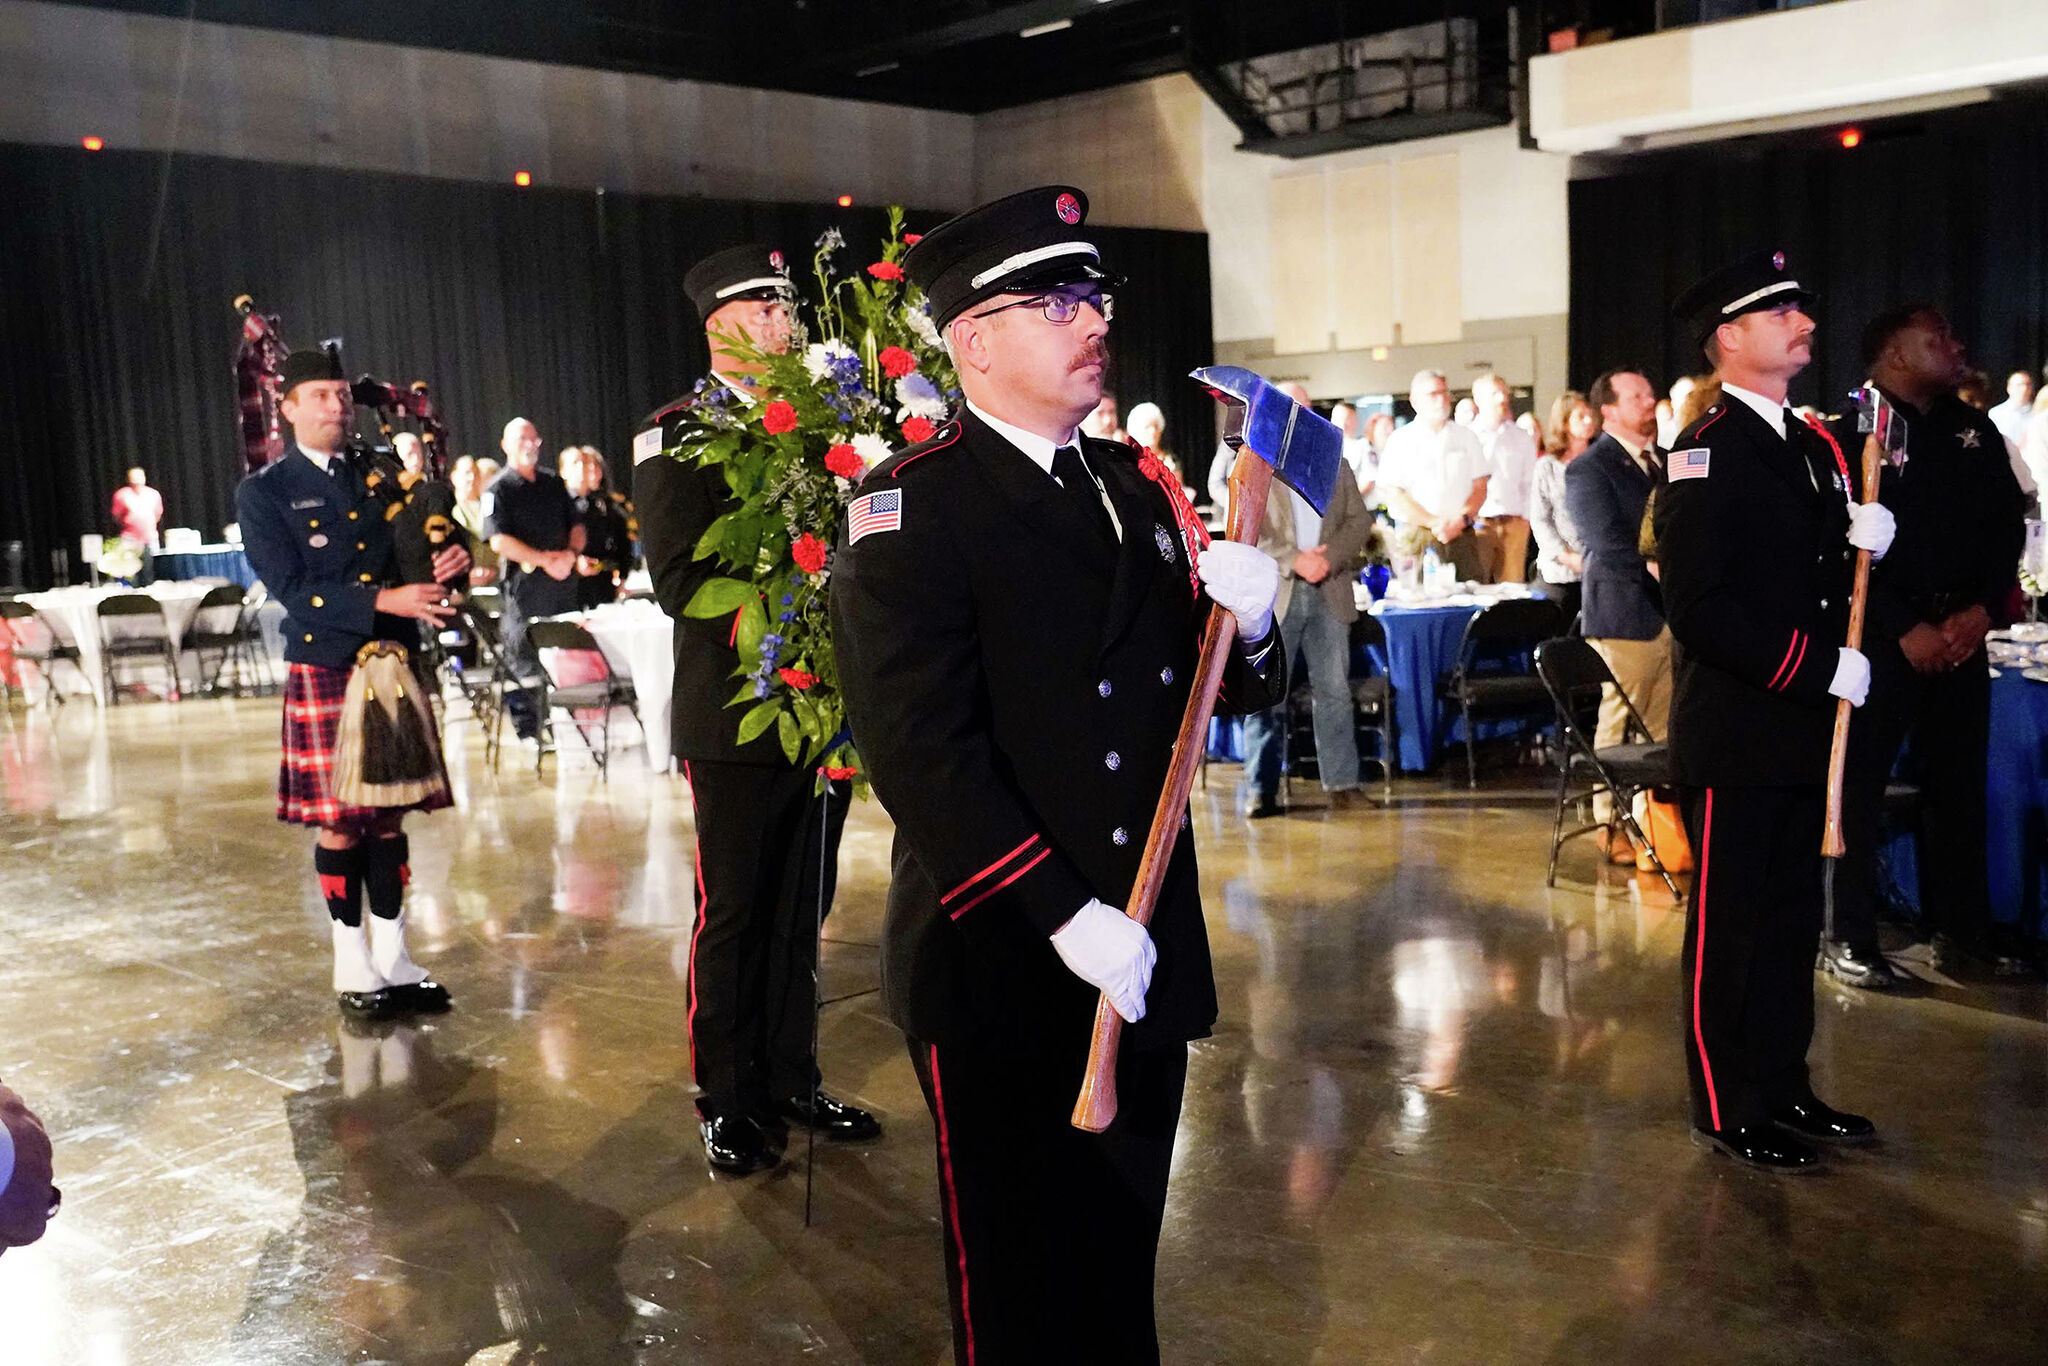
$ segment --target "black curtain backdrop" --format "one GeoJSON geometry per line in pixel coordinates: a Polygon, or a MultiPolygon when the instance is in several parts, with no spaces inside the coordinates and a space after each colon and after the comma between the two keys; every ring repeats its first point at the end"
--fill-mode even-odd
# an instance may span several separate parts
{"type": "Polygon", "coordinates": [[[1838,410],[1841,396],[1864,379],[1857,356],[1861,329],[1879,311],[1907,301],[1928,300],[1946,312],[2002,401],[2004,375],[2016,368],[2038,369],[2048,357],[2048,115],[2039,105],[2004,104],[1866,127],[1862,146],[1844,151],[1826,129],[1772,142],[1722,144],[1640,158],[1641,169],[1609,178],[1573,181],[1570,190],[1572,384],[1580,388],[1616,362],[1641,365],[1660,389],[1680,374],[1704,372],[1706,360],[1668,319],[1669,301],[1708,270],[1747,250],[1782,248],[1798,278],[1820,294],[1815,362],[1792,384],[1793,401],[1838,410]]]}
{"type": "MultiPolygon", "coordinates": [[[[607,452],[615,485],[630,488],[628,441],[637,418],[689,387],[707,364],[701,328],[679,286],[683,271],[706,252],[751,238],[781,245],[804,283],[814,240],[829,225],[843,229],[849,266],[872,260],[887,219],[882,208],[707,201],[504,186],[204,158],[0,145],[0,181],[9,195],[0,222],[0,540],[24,540],[29,582],[49,582],[52,548],[68,548],[74,582],[79,534],[110,529],[108,499],[129,465],[142,464],[166,500],[167,525],[196,527],[211,541],[229,519],[242,464],[232,363],[240,327],[230,301],[244,291],[279,318],[294,348],[339,335],[349,373],[431,383],[451,425],[454,453],[494,454],[504,421],[523,414],[540,428],[547,462],[564,445],[589,441],[607,452]]],[[[1197,233],[1101,228],[1096,239],[1129,282],[1119,293],[1111,381],[1125,405],[1150,397],[1166,409],[1171,434],[1212,432],[1211,402],[1182,376],[1212,359],[1207,237],[1197,233]]],[[[910,231],[932,227],[944,215],[911,211],[910,231]]]]}

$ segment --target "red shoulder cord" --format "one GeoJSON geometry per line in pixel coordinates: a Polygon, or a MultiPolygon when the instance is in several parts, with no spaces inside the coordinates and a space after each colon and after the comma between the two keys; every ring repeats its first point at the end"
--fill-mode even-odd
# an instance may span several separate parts
{"type": "MultiPolygon", "coordinates": [[[[1833,435],[1818,418],[1810,414],[1801,414],[1802,420],[1825,441],[1831,451],[1844,482],[1844,487],[1850,490],[1852,498],[1857,497],[1856,483],[1851,475],[1844,453],[1833,435]]],[[[1865,497],[1874,496],[1875,490],[1863,491],[1865,497]]]]}
{"type": "Polygon", "coordinates": [[[1195,569],[1198,553],[1209,545],[1211,537],[1188,497],[1185,488],[1173,470],[1150,449],[1139,446],[1133,440],[1132,445],[1140,451],[1139,472],[1162,488],[1172,509],[1188,559],[1191,591],[1199,597],[1200,583],[1195,569]]]}

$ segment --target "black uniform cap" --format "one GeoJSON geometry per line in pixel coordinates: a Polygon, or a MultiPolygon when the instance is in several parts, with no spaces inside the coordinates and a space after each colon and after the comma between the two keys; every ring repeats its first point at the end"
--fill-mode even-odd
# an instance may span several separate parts
{"type": "Polygon", "coordinates": [[[906,275],[925,292],[933,321],[940,328],[982,300],[1004,293],[1022,293],[1085,281],[1118,282],[1101,267],[1099,251],[1083,230],[1088,204],[1087,196],[1074,186],[1050,185],[1014,194],[956,216],[924,235],[902,259],[906,275]]]}
{"type": "Polygon", "coordinates": [[[1791,302],[1810,310],[1818,298],[1791,274],[1783,250],[1756,252],[1720,267],[1687,289],[1672,306],[1672,315],[1684,325],[1697,344],[1703,345],[1717,327],[1749,312],[1773,308],[1791,302]]]}
{"type": "Polygon", "coordinates": [[[683,288],[702,320],[706,320],[720,307],[735,300],[774,297],[792,299],[796,296],[782,252],[766,245],[751,243],[725,249],[698,262],[685,276],[683,288]]]}
{"type": "Polygon", "coordinates": [[[291,351],[284,362],[279,390],[280,397],[288,396],[298,384],[315,381],[337,381],[346,379],[342,366],[338,342],[329,341],[319,346],[291,351]]]}

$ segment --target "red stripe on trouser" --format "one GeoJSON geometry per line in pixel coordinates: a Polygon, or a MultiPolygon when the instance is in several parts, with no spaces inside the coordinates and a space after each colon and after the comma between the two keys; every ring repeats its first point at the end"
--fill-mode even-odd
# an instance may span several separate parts
{"type": "Polygon", "coordinates": [[[688,760],[684,761],[686,779],[691,785],[696,830],[693,835],[693,855],[696,865],[696,878],[698,895],[697,912],[698,923],[692,936],[688,968],[688,1008],[686,1025],[693,1082],[698,1081],[697,1052],[695,1045],[695,1019],[698,999],[697,952],[706,921],[706,895],[701,848],[701,799],[695,787],[688,760]]]}
{"type": "Polygon", "coordinates": [[[977,1354],[969,1304],[969,1284],[965,1244],[961,1229],[958,1198],[951,1157],[949,1128],[945,1111],[937,1048],[933,1044],[929,1050],[934,1106],[937,1118],[942,1180],[949,1221],[955,1247],[960,1286],[960,1308],[964,1331],[966,1356],[969,1366],[973,1366],[977,1354]]]}
{"type": "Polygon", "coordinates": [[[1721,1127],[1716,1091],[1702,1029],[1700,1000],[1703,972],[1713,799],[1713,788],[1706,789],[1702,831],[1698,856],[1698,884],[1695,894],[1695,955],[1692,1012],[1693,1032],[1708,1096],[1712,1127],[1718,1131],[1721,1127]]]}

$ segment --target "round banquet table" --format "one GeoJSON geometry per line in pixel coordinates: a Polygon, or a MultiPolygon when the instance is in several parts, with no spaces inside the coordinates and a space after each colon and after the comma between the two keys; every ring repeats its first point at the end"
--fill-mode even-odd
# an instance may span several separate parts
{"type": "Polygon", "coordinates": [[[178,581],[202,579],[231,582],[245,589],[251,587],[257,579],[242,547],[226,544],[202,545],[195,550],[178,552],[160,551],[153,556],[152,569],[156,579],[178,581]]]}
{"type": "MultiPolygon", "coordinates": [[[[191,628],[201,599],[218,584],[213,581],[159,581],[144,588],[74,586],[25,595],[20,599],[33,606],[58,637],[61,644],[78,646],[80,670],[94,698],[103,705],[107,702],[97,606],[106,599],[127,594],[140,593],[156,598],[163,608],[165,624],[175,655],[181,652],[183,637],[191,628]]],[[[137,632],[143,627],[132,618],[111,620],[107,628],[113,632],[137,632]]]]}
{"type": "Polygon", "coordinates": [[[2015,924],[2032,937],[2048,937],[2048,880],[2043,874],[2048,848],[2048,684],[2024,678],[2018,669],[2006,668],[1991,683],[1990,736],[1987,766],[1987,834],[1985,851],[1992,916],[1999,922],[2015,924]]]}

